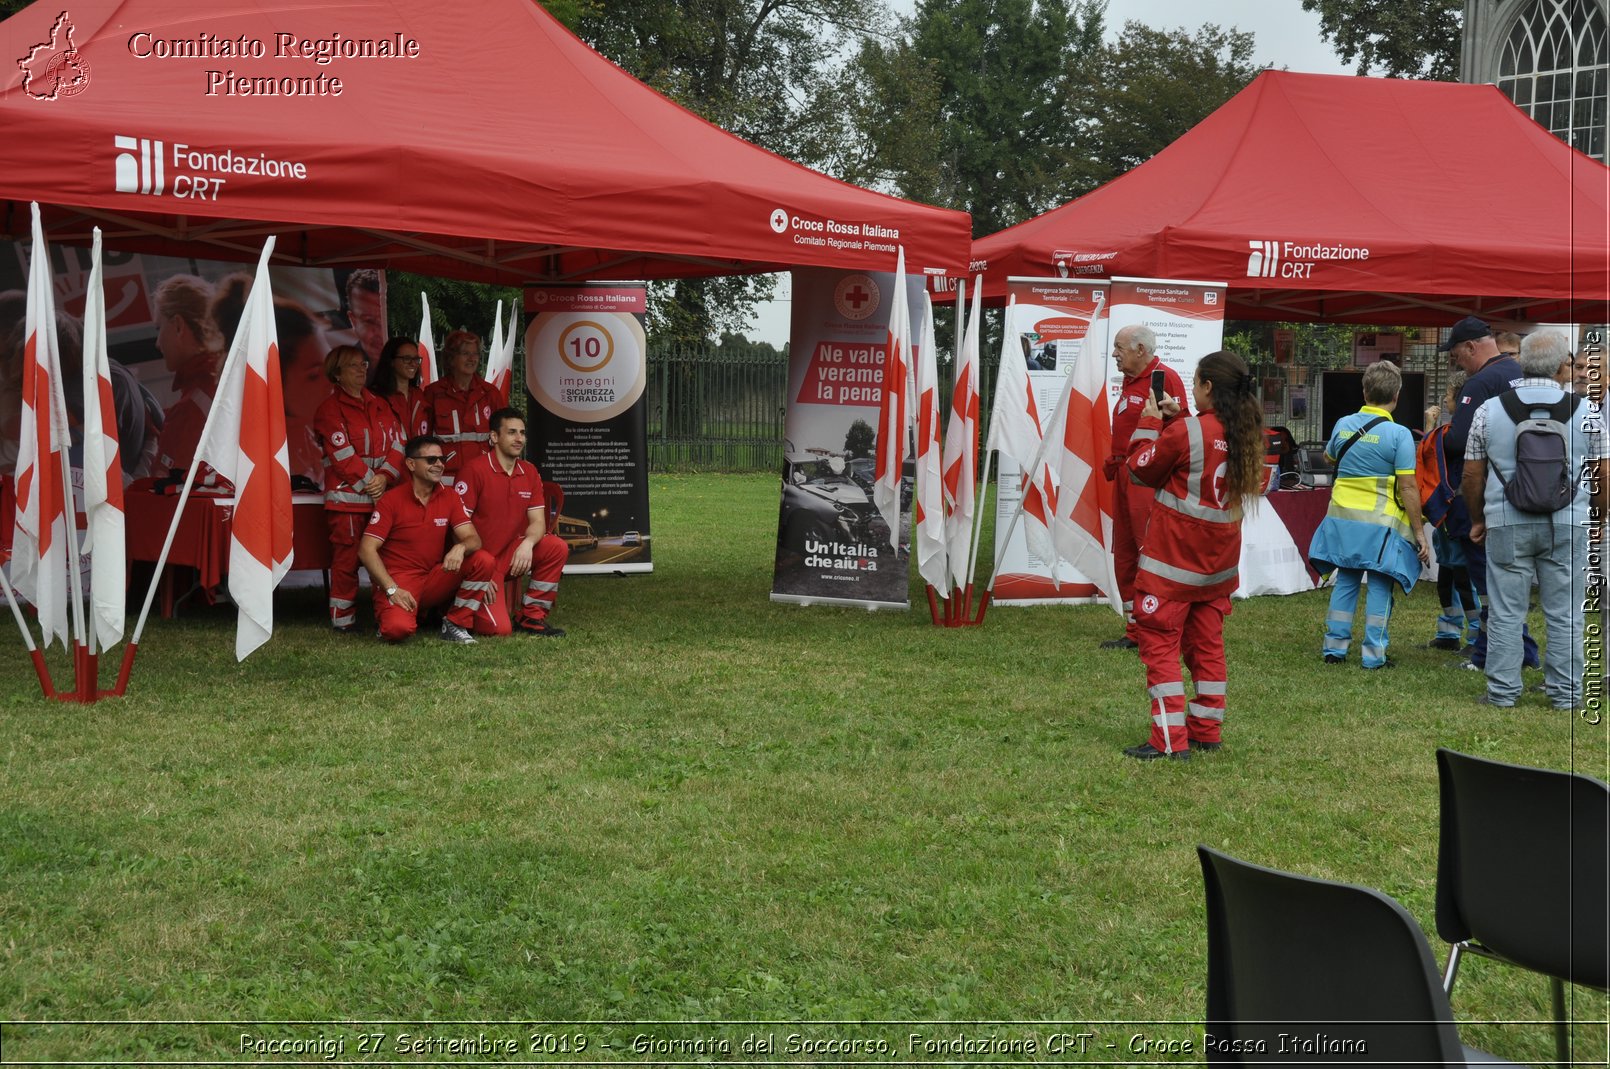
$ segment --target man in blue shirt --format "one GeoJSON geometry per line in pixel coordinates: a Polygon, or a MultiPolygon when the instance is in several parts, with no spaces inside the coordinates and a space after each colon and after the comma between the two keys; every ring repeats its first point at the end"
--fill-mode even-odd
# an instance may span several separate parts
{"type": "MultiPolygon", "coordinates": [[[[1467,372],[1467,381],[1451,415],[1450,428],[1443,441],[1449,473],[1462,472],[1466,456],[1466,443],[1474,414],[1487,400],[1517,386],[1523,377],[1521,369],[1515,359],[1500,353],[1496,338],[1486,322],[1476,317],[1466,317],[1453,326],[1446,341],[1438,347],[1438,352],[1447,352],[1452,364],[1467,372]]],[[[1447,530],[1448,534],[1459,538],[1472,582],[1482,603],[1480,631],[1469,649],[1469,660],[1462,666],[1479,671],[1485,666],[1487,646],[1486,625],[1489,614],[1487,603],[1485,548],[1469,537],[1468,530],[1447,530]]],[[[1537,645],[1523,628],[1524,662],[1527,667],[1537,667],[1540,663],[1537,645]]]]}
{"type": "MultiPolygon", "coordinates": [[[[1601,414],[1583,401],[1566,421],[1569,472],[1579,476],[1571,502],[1552,512],[1525,511],[1508,502],[1504,483],[1516,481],[1519,429],[1499,398],[1490,399],[1475,412],[1468,429],[1462,491],[1471,515],[1470,540],[1485,547],[1490,611],[1484,631],[1489,637],[1486,663],[1487,691],[1479,701],[1490,706],[1511,707],[1522,693],[1520,632],[1529,607],[1531,585],[1535,578],[1548,632],[1546,691],[1555,709],[1574,709],[1583,701],[1583,613],[1589,564],[1588,539],[1591,506],[1601,512],[1610,496],[1610,451],[1601,414]]],[[[1524,376],[1514,393],[1533,413],[1566,397],[1571,374],[1571,348],[1563,333],[1543,330],[1522,341],[1520,364],[1524,376]]]]}
{"type": "Polygon", "coordinates": [[[1362,387],[1365,404],[1359,412],[1339,419],[1325,451],[1337,466],[1329,508],[1311,543],[1308,558],[1317,572],[1337,571],[1327,616],[1323,655],[1326,663],[1342,663],[1348,650],[1360,587],[1367,577],[1366,621],[1360,662],[1367,670],[1389,667],[1387,629],[1393,603],[1393,582],[1409,593],[1431,555],[1422,515],[1415,466],[1415,447],[1410,431],[1392,420],[1403,382],[1400,369],[1382,360],[1364,372],[1362,387]]]}

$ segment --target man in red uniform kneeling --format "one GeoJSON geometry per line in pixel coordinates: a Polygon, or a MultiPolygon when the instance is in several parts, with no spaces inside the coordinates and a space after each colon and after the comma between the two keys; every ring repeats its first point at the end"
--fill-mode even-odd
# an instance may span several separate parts
{"type": "Polygon", "coordinates": [[[411,479],[381,495],[360,545],[360,558],[374,585],[375,607],[382,640],[400,642],[417,631],[419,612],[452,601],[441,626],[441,639],[466,645],[476,642],[470,633],[474,620],[497,595],[493,557],[481,549],[481,540],[458,494],[450,487],[441,486],[444,461],[443,442],[429,435],[411,438],[405,445],[405,463],[411,479]]]}
{"type": "Polygon", "coordinates": [[[502,597],[488,604],[485,612],[476,614],[473,631],[482,635],[508,635],[512,631],[561,638],[566,632],[548,622],[569,550],[566,541],[547,531],[543,482],[537,469],[522,458],[526,443],[526,424],[518,410],[506,406],[490,414],[491,451],[470,461],[460,472],[455,487],[483,539],[484,548],[497,560],[492,578],[502,586],[502,597]],[[517,614],[511,618],[518,579],[530,576],[517,614]]]}

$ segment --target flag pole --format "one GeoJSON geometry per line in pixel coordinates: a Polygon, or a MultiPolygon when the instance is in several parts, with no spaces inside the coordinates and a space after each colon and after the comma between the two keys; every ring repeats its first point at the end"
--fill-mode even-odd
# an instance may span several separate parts
{"type": "Polygon", "coordinates": [[[32,660],[45,698],[49,699],[57,696],[43,655],[34,642],[19,605],[19,598],[9,581],[3,568],[0,568],[0,587],[6,596],[8,604],[16,621],[32,660]]]}
{"type": "MultiPolygon", "coordinates": [[[[120,697],[125,693],[135,656],[178,526],[182,519],[200,462],[200,448],[191,460],[185,481],[182,486],[178,503],[168,529],[134,633],[126,645],[115,691],[120,697]]],[[[245,348],[232,339],[228,356],[218,376],[218,381],[226,381],[237,359],[244,359],[245,348]]],[[[219,406],[210,404],[198,442],[206,443],[219,406]]],[[[276,236],[270,235],[266,239],[259,263],[259,271],[266,267],[275,246],[276,236]]]]}

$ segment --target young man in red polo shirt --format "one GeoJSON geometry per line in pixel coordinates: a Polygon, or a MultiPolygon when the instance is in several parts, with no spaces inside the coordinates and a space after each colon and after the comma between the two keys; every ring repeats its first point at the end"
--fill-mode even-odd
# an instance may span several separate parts
{"type": "Polygon", "coordinates": [[[475,642],[470,632],[474,619],[497,594],[492,556],[481,549],[481,540],[457,492],[440,485],[445,457],[443,443],[435,436],[416,436],[405,445],[405,463],[411,479],[380,496],[359,548],[360,558],[372,581],[381,639],[399,643],[417,631],[419,612],[452,601],[440,627],[442,640],[469,645],[475,642]]]}
{"type": "Polygon", "coordinates": [[[522,458],[527,441],[524,417],[514,408],[505,407],[491,413],[490,451],[468,463],[460,472],[455,487],[480,534],[486,551],[495,557],[494,581],[501,583],[502,597],[488,604],[485,611],[476,615],[473,629],[477,634],[508,635],[512,630],[549,637],[562,637],[566,632],[548,622],[569,548],[563,539],[547,531],[543,482],[536,468],[522,458]],[[517,615],[513,607],[519,577],[529,575],[529,580],[517,615]]]}

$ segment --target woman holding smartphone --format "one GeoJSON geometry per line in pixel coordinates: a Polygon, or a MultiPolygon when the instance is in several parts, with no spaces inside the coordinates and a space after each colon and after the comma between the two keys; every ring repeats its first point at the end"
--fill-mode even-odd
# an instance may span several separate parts
{"type": "Polygon", "coordinates": [[[1238,354],[1221,350],[1204,357],[1197,367],[1192,393],[1198,415],[1163,421],[1179,411],[1175,401],[1147,397],[1127,467],[1137,482],[1155,489],[1154,502],[1137,571],[1135,615],[1141,660],[1145,664],[1152,725],[1148,740],[1123,752],[1139,760],[1188,759],[1192,750],[1219,750],[1226,705],[1227,677],[1222,623],[1231,610],[1230,597],[1237,585],[1243,501],[1255,501],[1265,475],[1262,415],[1250,369],[1238,354]],[[1181,657],[1193,677],[1194,697],[1185,702],[1181,657]]]}

